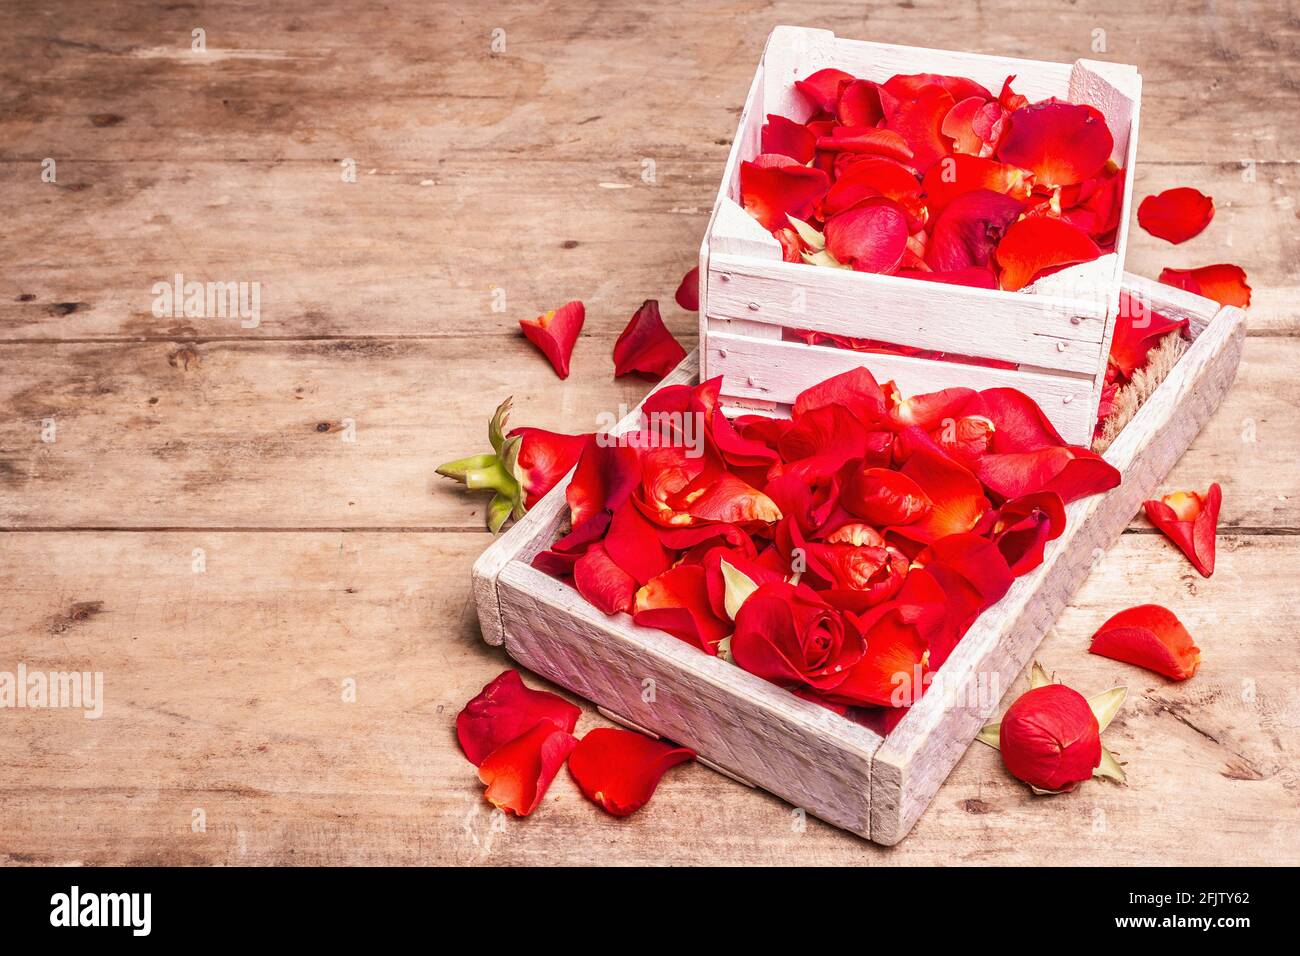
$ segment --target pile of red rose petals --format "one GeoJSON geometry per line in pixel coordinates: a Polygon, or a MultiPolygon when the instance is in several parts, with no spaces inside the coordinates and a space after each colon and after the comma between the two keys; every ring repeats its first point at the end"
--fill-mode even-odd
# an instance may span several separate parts
{"type": "Polygon", "coordinates": [[[788,420],[751,415],[729,420],[719,407],[720,379],[659,389],[644,402],[641,429],[616,438],[600,434],[587,441],[567,491],[571,530],[534,559],[534,567],[568,578],[585,598],[604,613],[630,612],[637,623],[662,630],[811,700],[869,723],[895,719],[914,701],[978,615],[1005,594],[1014,579],[1042,563],[1045,546],[1065,529],[1064,504],[1117,486],[1120,473],[1091,450],[1066,445],[1032,399],[1013,389],[950,389],[904,399],[891,383],[880,386],[865,368],[829,379],[799,395],[788,420]]]}
{"type": "Polygon", "coordinates": [[[486,799],[501,810],[520,816],[529,816],[540,803],[565,761],[584,796],[616,817],[628,816],[648,802],[666,770],[695,756],[693,751],[626,730],[603,728],[591,730],[580,741],[573,735],[581,710],[557,695],[525,687],[516,671],[506,670],[486,686],[457,716],[457,738],[466,757],[478,767],[486,799]]]}
{"type": "Polygon", "coordinates": [[[783,259],[990,289],[1020,290],[1045,274],[1094,259],[1112,250],[1122,211],[1125,172],[1110,160],[1114,139],[1101,112],[1090,106],[1049,99],[1033,103],[1013,91],[1010,76],[996,95],[970,79],[933,74],[899,75],[879,84],[826,68],[794,84],[814,110],[805,124],[770,114],[761,132],[760,155],[740,165],[740,203],[782,244],[783,259]]]}

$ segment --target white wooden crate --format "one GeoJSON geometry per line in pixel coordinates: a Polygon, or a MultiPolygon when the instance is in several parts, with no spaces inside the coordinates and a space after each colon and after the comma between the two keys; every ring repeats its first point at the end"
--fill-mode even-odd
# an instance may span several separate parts
{"type": "Polygon", "coordinates": [[[1068,442],[1087,444],[1100,400],[1122,276],[1137,150],[1141,79],[1133,66],[1089,60],[1054,63],[840,39],[827,30],[777,26],[769,38],[743,110],[700,255],[700,364],[705,377],[724,376],[723,397],[746,408],[780,410],[807,386],[849,368],[865,365],[882,381],[892,378],[906,394],[920,393],[960,383],[975,388],[1010,385],[1035,398],[1068,442]],[[779,243],[739,204],[739,166],[759,154],[760,132],[769,113],[804,122],[811,112],[793,82],[828,66],[880,83],[897,74],[938,73],[968,77],[997,92],[1008,75],[1015,75],[1014,89],[1034,101],[1051,96],[1094,106],[1103,113],[1115,139],[1112,159],[1126,170],[1122,213],[1114,252],[1045,277],[1020,292],[979,289],[783,262],[779,243]],[[781,340],[785,328],[826,332],[1016,364],[1013,371],[909,357],[859,353],[781,340]]]}
{"type": "MultiPolygon", "coordinates": [[[[1049,544],[1043,565],[1016,580],[1007,595],[978,618],[940,669],[927,693],[885,737],[657,630],[636,626],[625,613],[608,617],[587,603],[572,587],[531,567],[530,561],[567,527],[566,479],[482,554],[472,572],[482,636],[527,668],[596,703],[609,717],[693,748],[707,764],[744,783],[760,786],[823,820],[885,845],[903,838],[999,703],[970,692],[976,686],[1010,689],[1040,641],[1095,562],[1153,493],[1218,405],[1236,375],[1245,329],[1244,312],[1129,275],[1124,285],[1166,316],[1188,318],[1194,343],[1104,455],[1124,477],[1118,489],[1070,504],[1065,534],[1049,544]]],[[[694,352],[659,387],[699,379],[694,352]]]]}

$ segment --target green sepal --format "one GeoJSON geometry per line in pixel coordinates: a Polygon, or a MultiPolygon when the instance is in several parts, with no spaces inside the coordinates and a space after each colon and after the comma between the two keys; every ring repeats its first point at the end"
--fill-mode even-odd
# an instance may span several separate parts
{"type": "Polygon", "coordinates": [[[724,584],[724,608],[730,619],[734,621],[741,607],[748,598],[758,587],[754,581],[724,559],[719,562],[724,584]]]}
{"type": "Polygon", "coordinates": [[[1000,722],[994,722],[984,726],[974,739],[1000,751],[1000,722]]]}
{"type": "Polygon", "coordinates": [[[1093,771],[1093,777],[1108,779],[1125,786],[1127,782],[1126,775],[1121,765],[1110,751],[1103,746],[1100,764],[1093,771]]]}
{"type": "Polygon", "coordinates": [[[1032,665],[1030,681],[1032,690],[1053,683],[1053,679],[1048,674],[1039,662],[1035,660],[1032,665]]]}
{"type": "Polygon", "coordinates": [[[466,473],[465,482],[470,489],[492,489],[512,501],[518,496],[519,490],[518,485],[513,476],[506,471],[501,461],[494,458],[491,464],[481,468],[471,469],[466,473]]]}
{"type": "Polygon", "coordinates": [[[1121,686],[1110,689],[1087,699],[1089,706],[1098,722],[1099,732],[1104,732],[1120,709],[1126,697],[1127,689],[1121,686]]]}
{"type": "Polygon", "coordinates": [[[486,523],[488,528],[494,535],[498,533],[511,514],[513,503],[512,499],[498,493],[491,500],[486,510],[486,523]]]}
{"type": "Polygon", "coordinates": [[[444,464],[435,469],[436,473],[442,476],[451,478],[465,484],[470,471],[478,471],[488,467],[497,461],[497,456],[493,454],[480,454],[461,459],[444,464]]]}
{"type": "Polygon", "coordinates": [[[500,456],[505,440],[505,433],[513,401],[512,396],[504,400],[497,408],[490,422],[488,433],[489,440],[495,452],[500,456]]]}

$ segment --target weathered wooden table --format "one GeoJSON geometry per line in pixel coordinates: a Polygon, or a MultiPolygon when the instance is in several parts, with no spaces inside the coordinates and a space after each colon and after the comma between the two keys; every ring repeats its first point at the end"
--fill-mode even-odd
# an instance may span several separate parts
{"type": "MultiPolygon", "coordinates": [[[[19,863],[1233,863],[1300,862],[1300,667],[1299,310],[1297,21],[1266,0],[1216,7],[1176,2],[982,3],[957,13],[949,2],[648,4],[624,2],[318,4],[9,2],[0,9],[0,137],[0,670],[102,671],[103,717],[71,709],[0,709],[0,860],[19,863]],[[470,562],[487,544],[480,499],[433,475],[436,463],[481,449],[491,408],[513,393],[517,423],[584,431],[646,386],[612,379],[611,343],[642,298],[659,297],[670,328],[689,344],[695,321],[670,303],[677,280],[693,261],[741,102],[765,35],[778,22],[828,27],[845,36],[1063,60],[1089,55],[1137,63],[1145,78],[1139,194],[1190,184],[1215,196],[1219,213],[1203,237],[1177,249],[1135,230],[1130,271],[1231,261],[1245,265],[1255,289],[1245,361],[1235,391],[1171,477],[1171,487],[1225,487],[1218,573],[1205,581],[1141,518],[1101,562],[1039,654],[1045,665],[1088,692],[1126,681],[1132,696],[1107,738],[1129,763],[1130,787],[1090,784],[1072,796],[1036,799],[1004,773],[992,749],[973,747],[904,844],[884,851],[694,764],[673,771],[649,807],[624,822],[601,815],[563,774],[532,819],[502,821],[493,814],[451,731],[457,710],[508,661],[480,642],[469,587],[470,562]],[[1205,651],[1202,672],[1183,685],[1085,653],[1091,631],[1116,609],[1152,600],[1172,607],[1205,651]],[[515,321],[573,298],[585,299],[589,318],[565,383],[520,339],[515,321]],[[176,275],[202,282],[259,283],[257,315],[174,315],[156,301],[176,275]]],[[[604,722],[588,707],[579,729],[604,722]]]]}

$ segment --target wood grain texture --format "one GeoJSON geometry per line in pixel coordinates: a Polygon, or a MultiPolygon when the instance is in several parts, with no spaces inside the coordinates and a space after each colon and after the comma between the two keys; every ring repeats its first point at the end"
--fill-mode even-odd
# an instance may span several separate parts
{"type": "Polygon", "coordinates": [[[1300,717],[1294,649],[1300,443],[1297,189],[1300,24],[1271,0],[1207,7],[1189,0],[989,3],[955,14],[951,3],[737,2],[724,6],[486,1],[469,8],[396,0],[372,15],[318,2],[97,5],[11,0],[0,12],[0,452],[0,527],[50,530],[0,533],[1,670],[21,660],[105,665],[108,708],[98,725],[62,711],[1,713],[0,858],[10,862],[321,863],[810,863],[833,864],[1300,863],[1294,738],[1300,717]],[[659,296],[669,328],[690,347],[698,319],[668,305],[678,279],[694,261],[761,44],[777,22],[825,27],[843,36],[1067,62],[1088,57],[1135,63],[1145,78],[1136,197],[1186,184],[1216,197],[1216,218],[1204,235],[1178,248],[1131,229],[1129,271],[1240,261],[1255,287],[1243,368],[1233,392],[1170,476],[1166,490],[1223,482],[1225,501],[1217,576],[1206,582],[1141,519],[1101,561],[1038,652],[1047,665],[1086,691],[1126,681],[1135,695],[1107,736],[1130,770],[1130,787],[1089,786],[1067,798],[1036,800],[1004,773],[994,751],[972,747],[903,845],[884,851],[694,764],[674,769],[651,804],[625,822],[596,813],[563,773],[533,820],[498,821],[450,733],[455,711],[508,662],[479,640],[467,568],[485,545],[481,500],[430,474],[434,464],[484,447],[484,422],[499,399],[516,394],[516,422],[574,431],[646,390],[607,377],[612,339],[644,297],[659,296]],[[1182,686],[1083,652],[1096,625],[1124,605],[1150,600],[1175,609],[1207,654],[1201,674],[1182,686]],[[262,281],[260,327],[152,316],[150,287],[178,271],[196,279],[262,281]],[[589,308],[571,379],[563,384],[517,336],[517,321],[577,295],[589,308]],[[333,429],[344,416],[358,420],[358,444],[345,450],[333,429]],[[340,675],[360,675],[358,705],[339,703],[340,675]],[[190,30],[207,29],[209,57],[190,57],[190,30]],[[55,445],[37,438],[48,409],[60,422],[55,445]],[[206,578],[188,570],[198,546],[209,554],[206,578]],[[40,182],[42,159],[58,161],[58,184],[40,182]],[[194,807],[208,809],[207,833],[191,832],[194,807]],[[358,182],[341,182],[343,158],[357,160],[358,182]],[[507,31],[504,53],[489,49],[495,28],[507,31]]]}

